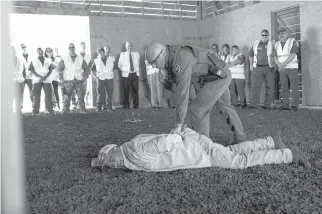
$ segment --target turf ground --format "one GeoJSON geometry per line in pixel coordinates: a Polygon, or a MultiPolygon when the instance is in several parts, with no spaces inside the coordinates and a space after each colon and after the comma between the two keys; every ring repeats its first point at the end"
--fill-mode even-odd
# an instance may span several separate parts
{"type": "MultiPolygon", "coordinates": [[[[288,164],[259,166],[241,170],[235,170],[214,168],[182,170],[172,172],[152,173],[136,171],[126,171],[119,169],[109,169],[105,172],[90,166],[91,160],[105,144],[112,143],[121,144],[142,133],[168,133],[174,124],[174,110],[168,109],[152,110],[148,109],[130,110],[117,109],[113,112],[100,113],[90,112],[85,115],[74,113],[64,116],[24,116],[24,128],[27,193],[27,197],[30,213],[136,213],[285,213],[322,213],[322,111],[301,109],[297,112],[273,111],[238,109],[239,114],[244,125],[248,140],[269,135],[282,128],[283,140],[288,145],[295,145],[309,156],[312,167],[308,169],[288,164]],[[133,123],[124,121],[135,118],[143,121],[133,123]]],[[[214,109],[212,113],[212,130],[211,137],[214,141],[227,145],[232,135],[228,131],[223,117],[214,109]]]]}

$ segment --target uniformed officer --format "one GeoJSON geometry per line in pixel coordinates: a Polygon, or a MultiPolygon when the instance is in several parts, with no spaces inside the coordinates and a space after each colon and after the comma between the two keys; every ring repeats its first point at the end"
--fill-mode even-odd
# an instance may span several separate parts
{"type": "Polygon", "coordinates": [[[274,69],[274,65],[272,53],[273,47],[272,43],[269,39],[269,31],[265,29],[261,31],[261,35],[262,39],[260,40],[256,40],[253,45],[249,52],[250,70],[252,72],[251,77],[250,102],[249,108],[256,108],[259,101],[262,84],[265,79],[265,85],[266,89],[265,98],[263,109],[267,110],[271,109],[271,105],[273,100],[274,92],[274,75],[273,73],[274,69]]]}
{"type": "MultiPolygon", "coordinates": [[[[209,137],[210,120],[210,112],[214,105],[217,103],[219,109],[225,116],[227,120],[226,120],[234,134],[234,144],[245,140],[245,135],[243,126],[235,109],[230,102],[230,98],[229,85],[231,81],[231,73],[225,62],[217,55],[215,55],[215,60],[220,69],[226,74],[226,78],[222,79],[215,76],[206,76],[202,81],[207,83],[202,87],[197,95],[192,101],[188,109],[189,96],[191,88],[191,75],[195,72],[194,68],[196,64],[196,49],[188,46],[174,45],[176,46],[164,46],[158,43],[151,43],[146,50],[147,61],[152,65],[157,67],[164,72],[159,72],[161,81],[167,87],[171,86],[172,82],[176,82],[176,126],[171,132],[179,132],[181,129],[188,112],[187,122],[189,127],[190,127],[199,133],[209,137]]],[[[208,66],[204,67],[208,70],[208,66]]]]}

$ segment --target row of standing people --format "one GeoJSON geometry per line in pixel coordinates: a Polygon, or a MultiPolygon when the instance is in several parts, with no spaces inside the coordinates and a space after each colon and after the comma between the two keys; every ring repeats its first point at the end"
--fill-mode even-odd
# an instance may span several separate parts
{"type": "Polygon", "coordinates": [[[269,39],[269,31],[265,29],[261,31],[261,40],[256,40],[251,48],[249,52],[249,62],[251,74],[251,83],[249,101],[250,105],[246,106],[245,81],[245,68],[246,58],[241,54],[238,46],[234,45],[230,48],[228,44],[223,44],[221,54],[217,44],[211,44],[211,51],[219,53],[221,57],[229,66],[232,74],[232,80],[229,87],[231,96],[231,102],[235,107],[250,108],[256,108],[260,98],[260,94],[263,82],[264,80],[266,89],[265,98],[263,109],[270,110],[274,99],[275,72],[278,71],[280,76],[283,101],[283,103],[279,110],[288,110],[297,111],[299,103],[299,80],[298,71],[299,65],[298,60],[299,46],[297,42],[294,38],[290,38],[286,28],[278,28],[278,35],[279,41],[274,45],[269,39]],[[292,90],[291,110],[289,107],[289,102],[290,90],[292,90]],[[238,102],[238,97],[240,100],[240,105],[238,102]]]}

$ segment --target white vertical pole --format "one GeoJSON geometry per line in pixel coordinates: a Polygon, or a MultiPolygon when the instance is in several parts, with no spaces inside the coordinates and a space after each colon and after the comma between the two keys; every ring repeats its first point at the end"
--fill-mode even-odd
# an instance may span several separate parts
{"type": "Polygon", "coordinates": [[[22,214],[27,212],[25,204],[25,182],[23,142],[23,133],[21,119],[21,115],[14,115],[12,106],[14,93],[19,93],[14,89],[13,85],[11,68],[12,56],[13,54],[10,46],[9,27],[9,14],[11,11],[11,1],[0,1],[1,9],[1,26],[2,30],[1,37],[1,83],[0,87],[1,93],[1,144],[2,148],[1,155],[1,194],[2,201],[1,213],[9,213],[22,214]]]}

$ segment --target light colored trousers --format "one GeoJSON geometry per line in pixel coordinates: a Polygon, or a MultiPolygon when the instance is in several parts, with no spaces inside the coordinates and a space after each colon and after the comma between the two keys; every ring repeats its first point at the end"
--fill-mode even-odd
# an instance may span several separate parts
{"type": "Polygon", "coordinates": [[[262,139],[258,139],[251,141],[247,141],[237,144],[226,147],[220,144],[214,143],[208,137],[200,135],[198,141],[203,148],[210,157],[212,166],[222,168],[241,169],[253,166],[259,165],[270,164],[291,163],[293,159],[291,150],[287,148],[275,150],[274,147],[275,147],[273,139],[270,136],[266,138],[262,139]]]}
{"type": "Polygon", "coordinates": [[[147,76],[147,80],[150,88],[151,98],[151,106],[154,107],[160,107],[162,104],[162,93],[161,84],[158,79],[158,73],[153,73],[155,74],[148,74],[147,76]]]}

